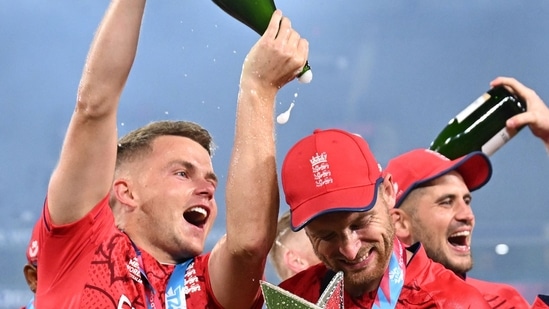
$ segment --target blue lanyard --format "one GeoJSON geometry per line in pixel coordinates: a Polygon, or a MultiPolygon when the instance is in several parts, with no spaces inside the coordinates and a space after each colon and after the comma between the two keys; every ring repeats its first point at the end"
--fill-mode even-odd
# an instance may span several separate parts
{"type": "MultiPolygon", "coordinates": [[[[184,262],[176,265],[168,282],[166,292],[165,299],[166,309],[186,309],[185,286],[185,278],[186,270],[190,263],[195,259],[191,258],[184,262]]],[[[148,279],[144,267],[141,252],[132,241],[132,244],[136,252],[140,269],[141,277],[145,286],[147,309],[162,309],[162,302],[160,297],[148,279]]]]}
{"type": "Polygon", "coordinates": [[[395,238],[394,242],[394,246],[389,265],[383,277],[377,292],[377,295],[372,308],[377,309],[393,309],[396,305],[403,286],[406,266],[404,261],[406,255],[403,248],[402,243],[395,238]]]}
{"type": "Polygon", "coordinates": [[[186,309],[185,286],[185,276],[187,268],[194,259],[189,259],[183,263],[177,264],[169,279],[165,297],[166,303],[166,309],[186,309]]]}

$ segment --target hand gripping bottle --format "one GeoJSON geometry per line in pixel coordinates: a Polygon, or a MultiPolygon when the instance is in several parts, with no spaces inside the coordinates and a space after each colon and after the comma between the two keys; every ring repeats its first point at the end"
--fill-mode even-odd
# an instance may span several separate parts
{"type": "MultiPolygon", "coordinates": [[[[213,2],[229,15],[238,20],[249,27],[260,35],[263,35],[276,8],[273,0],[213,0],[213,2]]],[[[298,80],[303,83],[309,83],[312,79],[312,71],[307,61],[301,72],[298,76],[298,80]]]]}
{"type": "Polygon", "coordinates": [[[526,104],[512,94],[503,86],[498,86],[489,90],[468,106],[449,122],[432,142],[429,148],[442,154],[451,159],[455,159],[474,151],[481,151],[490,156],[495,152],[515,135],[508,131],[505,126],[506,120],[513,116],[526,111],[526,104]]]}

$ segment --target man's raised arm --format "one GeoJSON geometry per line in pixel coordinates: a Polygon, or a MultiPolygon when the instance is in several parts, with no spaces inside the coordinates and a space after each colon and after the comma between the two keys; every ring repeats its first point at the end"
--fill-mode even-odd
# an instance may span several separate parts
{"type": "Polygon", "coordinates": [[[110,191],[116,159],[117,143],[117,127],[116,117],[119,100],[135,57],[142,18],[146,0],[113,0],[95,35],[87,57],[78,91],[76,105],[64,141],[58,165],[52,175],[48,190],[48,209],[54,224],[64,224],[76,221],[84,216],[110,191]]]}
{"type": "Polygon", "coordinates": [[[267,257],[275,236],[279,205],[279,195],[276,166],[275,131],[274,116],[276,95],[280,88],[295,78],[305,64],[308,54],[308,42],[292,29],[289,19],[282,17],[281,11],[276,11],[272,16],[268,29],[250,51],[243,64],[237,107],[235,136],[226,189],[227,223],[227,235],[216,246],[212,252],[209,265],[213,291],[218,301],[226,308],[249,308],[260,294],[259,280],[263,278],[264,269],[267,257]]]}

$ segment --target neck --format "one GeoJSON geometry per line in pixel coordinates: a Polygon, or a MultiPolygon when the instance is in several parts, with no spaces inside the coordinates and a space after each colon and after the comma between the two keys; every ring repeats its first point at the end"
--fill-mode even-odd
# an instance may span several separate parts
{"type": "Polygon", "coordinates": [[[142,253],[144,252],[153,257],[157,261],[162,264],[166,264],[170,265],[177,264],[179,263],[170,255],[156,246],[150,245],[150,243],[138,237],[134,237],[127,231],[121,231],[126,234],[136,248],[136,252],[138,250],[142,253]]]}

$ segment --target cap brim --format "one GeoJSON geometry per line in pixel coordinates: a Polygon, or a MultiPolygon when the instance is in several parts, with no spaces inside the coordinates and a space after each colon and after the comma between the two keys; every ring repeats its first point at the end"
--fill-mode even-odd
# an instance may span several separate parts
{"type": "Polygon", "coordinates": [[[488,157],[484,153],[479,151],[471,153],[465,156],[455,165],[455,169],[460,173],[470,191],[474,191],[482,187],[490,180],[492,173],[492,169],[490,161],[488,157]]]}
{"type": "Polygon", "coordinates": [[[360,212],[367,211],[373,208],[377,200],[377,196],[379,185],[384,181],[381,176],[375,184],[367,185],[359,187],[349,188],[326,192],[303,203],[291,211],[291,227],[294,232],[299,231],[312,220],[322,215],[334,212],[346,211],[351,212],[360,212]]]}
{"type": "Polygon", "coordinates": [[[423,179],[413,183],[398,198],[394,207],[396,208],[400,207],[403,201],[408,195],[412,191],[416,188],[421,186],[452,171],[457,171],[462,177],[469,191],[474,191],[482,187],[490,180],[492,173],[492,167],[489,159],[486,154],[480,151],[476,151],[457,159],[446,161],[438,166],[432,173],[432,176],[423,179]]]}

